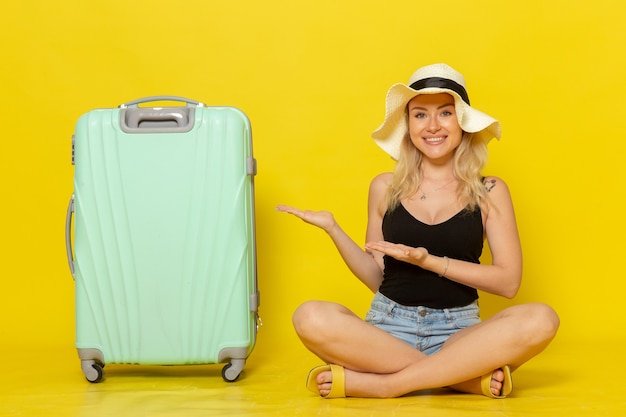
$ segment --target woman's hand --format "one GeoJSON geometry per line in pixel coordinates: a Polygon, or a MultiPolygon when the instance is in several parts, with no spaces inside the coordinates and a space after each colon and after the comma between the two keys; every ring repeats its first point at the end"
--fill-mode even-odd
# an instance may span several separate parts
{"type": "Polygon", "coordinates": [[[300,210],[296,208],[284,205],[278,205],[276,209],[279,211],[291,214],[310,224],[318,227],[329,233],[336,224],[336,222],[332,213],[325,211],[300,210]]]}
{"type": "Polygon", "coordinates": [[[415,248],[400,244],[397,244],[384,241],[379,241],[377,242],[370,242],[365,245],[366,250],[371,251],[377,251],[401,261],[413,264],[421,267],[423,263],[427,258],[429,254],[425,248],[421,247],[415,248]]]}

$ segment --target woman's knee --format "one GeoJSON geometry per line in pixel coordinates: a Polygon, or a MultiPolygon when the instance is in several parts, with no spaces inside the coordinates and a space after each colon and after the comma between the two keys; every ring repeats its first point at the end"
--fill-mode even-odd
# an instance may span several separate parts
{"type": "Polygon", "coordinates": [[[296,331],[300,336],[310,334],[315,334],[323,325],[323,317],[327,308],[326,304],[328,303],[320,301],[307,301],[299,306],[294,313],[292,319],[293,324],[296,331]]]}
{"type": "Polygon", "coordinates": [[[300,327],[304,325],[317,315],[315,312],[319,307],[320,301],[307,301],[299,306],[294,312],[292,317],[292,321],[296,330],[300,327]]]}
{"type": "Polygon", "coordinates": [[[547,304],[539,303],[527,304],[521,327],[522,328],[526,329],[526,337],[530,340],[532,344],[543,344],[553,339],[556,334],[560,324],[560,320],[555,310],[547,304]]]}
{"type": "Polygon", "coordinates": [[[338,304],[322,301],[307,301],[299,306],[293,314],[292,321],[297,334],[302,338],[310,339],[319,337],[323,338],[328,336],[326,334],[332,326],[329,325],[337,320],[337,315],[349,311],[344,307],[338,304]]]}

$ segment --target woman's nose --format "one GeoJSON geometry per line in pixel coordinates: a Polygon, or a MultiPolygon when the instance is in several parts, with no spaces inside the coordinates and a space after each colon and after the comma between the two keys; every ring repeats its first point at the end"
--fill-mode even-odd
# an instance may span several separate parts
{"type": "Polygon", "coordinates": [[[431,117],[429,120],[428,127],[427,127],[429,131],[434,132],[438,131],[440,129],[440,125],[439,120],[435,117],[431,117]]]}

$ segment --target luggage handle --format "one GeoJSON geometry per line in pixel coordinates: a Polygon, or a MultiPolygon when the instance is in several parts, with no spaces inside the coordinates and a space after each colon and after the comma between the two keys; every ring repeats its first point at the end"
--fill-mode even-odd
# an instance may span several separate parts
{"type": "Polygon", "coordinates": [[[186,103],[187,106],[196,107],[204,107],[203,103],[193,100],[178,96],[169,96],[165,95],[163,96],[151,96],[138,99],[119,105],[119,108],[135,108],[142,104],[150,102],[159,101],[170,101],[181,102],[186,103]]]}
{"type": "Polygon", "coordinates": [[[73,279],[75,279],[75,275],[74,262],[73,252],[71,240],[71,224],[74,211],[74,194],[72,194],[68,206],[66,217],[65,238],[66,236],[66,248],[68,261],[71,274],[73,279]]]}
{"type": "Polygon", "coordinates": [[[180,108],[183,110],[169,109],[134,108],[132,110],[126,113],[123,120],[126,126],[127,127],[137,129],[155,127],[184,127],[190,124],[189,115],[185,108],[180,108]]]}

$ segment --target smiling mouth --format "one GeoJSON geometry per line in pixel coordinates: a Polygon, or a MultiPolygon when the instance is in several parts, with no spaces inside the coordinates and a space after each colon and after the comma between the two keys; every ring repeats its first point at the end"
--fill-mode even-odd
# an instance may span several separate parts
{"type": "Polygon", "coordinates": [[[430,144],[437,144],[443,142],[445,139],[444,135],[440,137],[424,138],[425,141],[430,144]]]}

